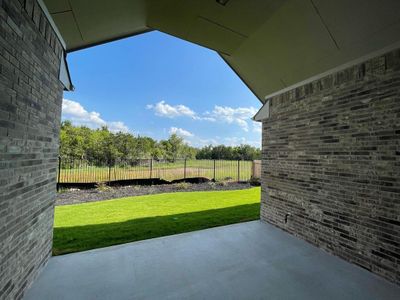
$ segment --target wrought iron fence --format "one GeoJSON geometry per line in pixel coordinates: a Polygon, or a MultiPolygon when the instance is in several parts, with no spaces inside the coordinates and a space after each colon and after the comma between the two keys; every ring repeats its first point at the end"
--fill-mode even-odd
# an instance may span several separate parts
{"type": "Polygon", "coordinates": [[[59,163],[58,183],[87,183],[108,182],[124,180],[143,179],[160,179],[169,181],[181,179],[195,178],[202,177],[217,181],[246,181],[254,177],[259,177],[253,174],[257,168],[255,166],[255,162],[251,161],[237,160],[204,160],[178,159],[172,162],[165,160],[143,159],[104,161],[89,161],[77,159],[60,158],[59,163]]]}

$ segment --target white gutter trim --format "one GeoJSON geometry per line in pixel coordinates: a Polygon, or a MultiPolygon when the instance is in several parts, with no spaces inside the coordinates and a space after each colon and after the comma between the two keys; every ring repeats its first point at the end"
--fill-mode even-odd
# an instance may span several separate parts
{"type": "Polygon", "coordinates": [[[266,119],[269,118],[270,114],[269,109],[270,104],[270,100],[267,100],[265,103],[254,116],[252,119],[255,121],[260,122],[261,122],[266,119]]]}
{"type": "Polygon", "coordinates": [[[69,71],[68,66],[66,59],[66,44],[53,19],[46,6],[43,1],[44,0],[37,0],[37,2],[45,15],[56,35],[62,46],[63,50],[61,54],[60,60],[59,75],[58,74],[59,79],[63,85],[64,86],[64,90],[69,91],[73,91],[74,87],[72,83],[71,78],[69,71]]]}
{"type": "Polygon", "coordinates": [[[307,79],[275,92],[268,95],[263,98],[266,100],[291,90],[320,79],[329,75],[343,70],[353,66],[364,62],[375,57],[379,56],[396,49],[400,47],[400,41],[395,43],[381,49],[368,54],[356,59],[343,64],[327,71],[311,77],[307,79]]]}
{"type": "Polygon", "coordinates": [[[61,35],[53,19],[46,6],[42,0],[37,0],[38,3],[41,8],[46,16],[52,28],[55,32],[59,40],[62,45],[64,50],[66,50],[66,44],[61,35]]]}
{"type": "Polygon", "coordinates": [[[65,91],[73,91],[74,89],[69,71],[68,65],[66,60],[66,56],[65,52],[62,52],[60,59],[59,79],[63,85],[65,91]]]}

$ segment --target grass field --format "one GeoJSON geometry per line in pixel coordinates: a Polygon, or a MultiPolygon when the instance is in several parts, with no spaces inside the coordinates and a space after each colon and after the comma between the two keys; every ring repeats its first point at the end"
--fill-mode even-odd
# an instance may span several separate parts
{"type": "Polygon", "coordinates": [[[229,191],[193,192],[182,192],[131,197],[98,202],[55,207],[55,216],[53,250],[54,255],[69,253],[135,241],[186,232],[235,223],[258,219],[260,206],[260,187],[250,189],[229,191]]]}
{"type": "Polygon", "coordinates": [[[241,161],[215,160],[215,175],[214,172],[214,160],[187,160],[186,165],[186,169],[183,160],[173,163],[153,161],[150,166],[150,160],[143,160],[136,166],[114,166],[110,168],[106,167],[100,167],[92,166],[80,163],[74,164],[72,168],[61,168],[59,182],[78,183],[98,182],[131,179],[137,179],[158,178],[167,180],[171,180],[194,177],[205,177],[210,179],[214,178],[219,181],[223,180],[227,181],[231,180],[235,181],[239,180],[244,181],[249,180],[251,176],[252,165],[252,161],[241,161]],[[239,165],[239,175],[238,172],[238,163],[239,165]]]}

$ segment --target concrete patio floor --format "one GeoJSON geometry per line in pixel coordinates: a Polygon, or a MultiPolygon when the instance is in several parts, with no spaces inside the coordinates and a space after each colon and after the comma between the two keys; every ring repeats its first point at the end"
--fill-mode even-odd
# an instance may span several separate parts
{"type": "Polygon", "coordinates": [[[346,262],[325,252],[270,225],[258,221],[254,221],[143,241],[51,258],[48,264],[27,293],[25,299],[166,299],[337,299],[400,299],[400,287],[393,284],[363,269],[346,262]]]}

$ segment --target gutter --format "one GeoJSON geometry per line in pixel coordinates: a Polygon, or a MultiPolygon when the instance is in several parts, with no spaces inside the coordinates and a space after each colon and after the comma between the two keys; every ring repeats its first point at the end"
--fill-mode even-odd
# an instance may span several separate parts
{"type": "Polygon", "coordinates": [[[71,78],[68,66],[67,59],[66,44],[54,21],[45,4],[44,4],[43,0],[36,0],[46,17],[49,22],[59,41],[62,46],[63,50],[60,58],[59,75],[59,79],[62,84],[63,84],[65,92],[66,91],[73,91],[74,89],[71,78]]]}

